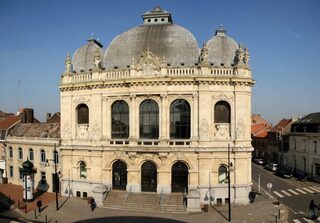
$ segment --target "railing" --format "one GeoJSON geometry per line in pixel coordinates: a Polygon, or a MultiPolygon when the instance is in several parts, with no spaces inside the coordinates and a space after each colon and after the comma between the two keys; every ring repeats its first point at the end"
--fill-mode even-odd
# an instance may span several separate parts
{"type": "Polygon", "coordinates": [[[163,189],[162,187],[159,199],[159,205],[161,208],[162,199],[163,189]]]}
{"type": "MultiPolygon", "coordinates": [[[[104,81],[105,80],[117,80],[142,77],[143,75],[143,71],[139,71],[127,69],[122,69],[120,70],[106,71],[102,71],[98,73],[76,73],[72,74],[71,78],[66,78],[63,82],[67,83],[70,82],[74,83],[75,82],[88,82],[94,80],[104,81]]],[[[205,72],[202,68],[193,67],[195,68],[179,67],[174,68],[171,67],[167,68],[161,68],[160,75],[171,77],[192,76],[237,76],[237,70],[233,68],[215,67],[208,67],[205,72]]]]}
{"type": "Polygon", "coordinates": [[[125,200],[125,202],[126,204],[129,198],[129,196],[132,190],[132,186],[130,186],[129,192],[125,200]]]}

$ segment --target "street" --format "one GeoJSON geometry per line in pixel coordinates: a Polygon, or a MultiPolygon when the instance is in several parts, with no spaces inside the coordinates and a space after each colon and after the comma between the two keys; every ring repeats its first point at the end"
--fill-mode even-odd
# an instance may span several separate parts
{"type": "MultiPolygon", "coordinates": [[[[279,199],[280,202],[289,208],[289,216],[288,221],[297,223],[302,222],[320,222],[320,219],[311,221],[305,218],[305,214],[308,209],[311,200],[314,200],[315,204],[318,205],[320,204],[320,185],[315,183],[304,182],[298,181],[293,178],[289,179],[284,179],[277,176],[272,172],[265,169],[262,165],[257,165],[253,163],[252,166],[252,180],[257,184],[259,184],[259,174],[260,176],[260,182],[261,192],[265,192],[269,194],[271,199],[275,201],[279,199]],[[272,186],[270,189],[266,186],[271,182],[272,186]]],[[[318,216],[320,213],[318,210],[318,216]]]]}

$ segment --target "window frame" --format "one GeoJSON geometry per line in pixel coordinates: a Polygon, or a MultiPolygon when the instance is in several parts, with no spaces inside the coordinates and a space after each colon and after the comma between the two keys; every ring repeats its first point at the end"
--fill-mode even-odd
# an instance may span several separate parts
{"type": "Polygon", "coordinates": [[[28,153],[29,151],[29,159],[30,161],[34,161],[34,150],[31,148],[30,147],[28,153]]]}
{"type": "Polygon", "coordinates": [[[159,107],[158,103],[154,100],[150,99],[145,99],[147,100],[142,101],[139,107],[139,134],[141,139],[158,139],[159,137],[159,107]],[[151,108],[149,106],[150,104],[151,108]],[[148,131],[143,131],[146,130],[148,131]]]}
{"type": "Polygon", "coordinates": [[[214,123],[219,124],[230,124],[231,122],[231,105],[226,101],[222,100],[217,102],[216,102],[214,106],[214,123]]]}
{"type": "Polygon", "coordinates": [[[44,149],[41,149],[40,152],[40,162],[45,163],[46,161],[46,153],[44,149]]]}
{"type": "Polygon", "coordinates": [[[80,125],[86,125],[86,124],[88,125],[90,121],[89,118],[90,120],[90,111],[88,105],[84,104],[86,103],[83,103],[79,104],[76,108],[77,120],[77,124],[80,125]]]}
{"type": "Polygon", "coordinates": [[[170,125],[169,129],[170,133],[170,139],[190,139],[191,137],[191,126],[192,128],[191,121],[192,117],[191,116],[191,107],[188,101],[184,99],[175,99],[170,105],[169,123],[170,125]],[[179,106],[187,106],[183,109],[179,109],[179,106]],[[181,122],[178,125],[177,122],[181,122]]]}
{"type": "Polygon", "coordinates": [[[23,151],[21,147],[19,147],[18,152],[18,156],[19,160],[23,160],[23,151]]]}
{"type": "Polygon", "coordinates": [[[130,110],[129,106],[126,101],[122,100],[118,100],[114,102],[113,102],[111,106],[111,138],[114,139],[125,139],[129,138],[130,132],[130,110]]]}
{"type": "Polygon", "coordinates": [[[79,163],[79,167],[80,179],[87,179],[87,166],[86,162],[82,161],[79,163]],[[84,173],[86,174],[83,174],[84,173]]]}

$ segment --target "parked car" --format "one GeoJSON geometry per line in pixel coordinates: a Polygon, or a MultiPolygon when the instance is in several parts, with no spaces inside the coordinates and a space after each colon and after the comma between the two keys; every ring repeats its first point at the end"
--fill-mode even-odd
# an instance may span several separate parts
{"type": "Polygon", "coordinates": [[[278,164],[274,163],[268,163],[265,167],[266,169],[272,171],[276,171],[278,168],[278,164]]]}
{"type": "Polygon", "coordinates": [[[281,177],[284,178],[291,178],[293,176],[293,172],[292,168],[288,167],[280,167],[276,170],[276,174],[281,177]]]}
{"type": "Polygon", "coordinates": [[[255,158],[254,157],[253,162],[257,164],[262,165],[265,163],[263,159],[261,158],[255,158]]]}

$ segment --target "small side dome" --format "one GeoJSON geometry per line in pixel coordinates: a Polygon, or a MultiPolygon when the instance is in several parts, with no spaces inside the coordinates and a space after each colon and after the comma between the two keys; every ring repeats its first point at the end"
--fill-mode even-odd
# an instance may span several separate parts
{"type": "Polygon", "coordinates": [[[238,45],[236,41],[226,35],[226,31],[221,25],[216,31],[215,36],[210,39],[206,44],[206,45],[208,49],[208,61],[214,65],[215,66],[220,66],[231,67],[234,63],[235,54],[237,49],[238,49],[238,45]]]}
{"type": "Polygon", "coordinates": [[[88,39],[87,44],[77,49],[73,56],[72,61],[73,67],[73,71],[75,71],[78,73],[85,71],[89,71],[89,70],[94,68],[94,57],[97,51],[100,52],[100,57],[102,58],[104,53],[102,48],[103,46],[102,44],[92,37],[88,39]]]}

